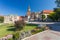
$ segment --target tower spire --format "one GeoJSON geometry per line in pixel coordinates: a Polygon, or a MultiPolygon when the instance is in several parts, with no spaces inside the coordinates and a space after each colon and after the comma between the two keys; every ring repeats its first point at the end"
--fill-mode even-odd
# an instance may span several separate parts
{"type": "Polygon", "coordinates": [[[28,11],[31,11],[30,6],[29,4],[28,9],[28,11]]]}

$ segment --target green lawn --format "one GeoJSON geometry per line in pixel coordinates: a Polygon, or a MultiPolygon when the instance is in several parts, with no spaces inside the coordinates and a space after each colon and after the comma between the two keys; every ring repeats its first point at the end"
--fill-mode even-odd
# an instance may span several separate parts
{"type": "MultiPolygon", "coordinates": [[[[0,38],[5,36],[9,34],[12,34],[14,32],[13,29],[12,25],[10,24],[6,24],[4,25],[0,25],[0,38]]],[[[27,24],[22,31],[28,31],[34,29],[36,26],[37,28],[37,25],[33,25],[27,24]]]]}

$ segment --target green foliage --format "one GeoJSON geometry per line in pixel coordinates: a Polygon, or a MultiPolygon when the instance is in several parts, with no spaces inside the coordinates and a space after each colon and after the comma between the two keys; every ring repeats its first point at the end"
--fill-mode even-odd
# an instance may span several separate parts
{"type": "Polygon", "coordinates": [[[60,0],[56,0],[57,7],[59,7],[59,8],[54,8],[54,13],[51,13],[49,16],[49,18],[53,20],[54,21],[60,21],[60,5],[60,0]]]}
{"type": "Polygon", "coordinates": [[[42,15],[42,22],[45,18],[45,15],[42,15]]]}
{"type": "Polygon", "coordinates": [[[54,21],[58,21],[58,17],[59,18],[57,14],[55,13],[57,12],[52,12],[48,17],[54,21]]]}
{"type": "Polygon", "coordinates": [[[2,16],[0,16],[0,22],[1,24],[4,20],[4,17],[2,16]]]}
{"type": "Polygon", "coordinates": [[[15,24],[16,31],[19,31],[23,29],[25,25],[25,23],[22,19],[22,21],[16,21],[15,24]]]}
{"type": "Polygon", "coordinates": [[[9,39],[7,40],[14,40],[11,38],[9,39]]]}
{"type": "Polygon", "coordinates": [[[45,15],[42,15],[43,20],[45,17],[45,15]]]}
{"type": "Polygon", "coordinates": [[[54,8],[54,12],[56,13],[56,17],[55,18],[59,19],[56,21],[59,21],[60,19],[60,8],[54,8]]]}
{"type": "Polygon", "coordinates": [[[31,33],[34,34],[44,31],[45,28],[36,28],[32,30],[31,33]]]}
{"type": "Polygon", "coordinates": [[[60,7],[60,0],[56,0],[55,2],[57,5],[57,7],[60,7]]]}
{"type": "Polygon", "coordinates": [[[54,8],[54,12],[49,15],[49,19],[50,18],[54,21],[59,21],[60,19],[60,8],[54,8]]]}
{"type": "Polygon", "coordinates": [[[54,8],[54,12],[58,12],[59,13],[60,12],[60,8],[54,8]]]}
{"type": "Polygon", "coordinates": [[[13,36],[13,40],[17,40],[18,39],[20,35],[18,34],[21,32],[18,31],[14,33],[13,36]]]}
{"type": "MultiPolygon", "coordinates": [[[[15,28],[13,24],[2,24],[2,25],[0,25],[0,38],[4,37],[5,35],[8,35],[8,34],[13,34],[15,31],[13,31],[14,29],[13,28],[15,28]],[[8,30],[8,29],[13,29],[13,30],[8,30]],[[13,26],[13,27],[12,27],[13,26]]],[[[33,25],[33,24],[30,25],[30,24],[26,24],[26,25],[23,30],[21,30],[22,33],[23,31],[28,31],[31,30],[37,27],[37,25],[33,25]]]]}
{"type": "Polygon", "coordinates": [[[55,2],[56,2],[58,8],[54,8],[54,13],[51,13],[49,16],[49,18],[53,20],[54,21],[60,21],[60,0],[56,0],[55,2]]]}

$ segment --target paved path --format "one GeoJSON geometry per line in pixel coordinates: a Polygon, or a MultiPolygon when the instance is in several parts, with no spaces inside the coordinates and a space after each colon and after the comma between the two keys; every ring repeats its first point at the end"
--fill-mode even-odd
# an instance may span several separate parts
{"type": "Polygon", "coordinates": [[[26,23],[33,24],[60,24],[60,22],[28,22],[26,23]]]}
{"type": "Polygon", "coordinates": [[[31,36],[24,39],[22,40],[60,40],[60,32],[50,30],[46,30],[46,31],[41,32],[37,34],[31,36]]]}
{"type": "Polygon", "coordinates": [[[51,30],[59,31],[60,33],[60,22],[27,22],[30,24],[47,24],[50,28],[51,26],[51,30]]]}
{"type": "Polygon", "coordinates": [[[60,24],[48,24],[48,26],[52,29],[50,30],[59,31],[60,33],[60,24]]]}

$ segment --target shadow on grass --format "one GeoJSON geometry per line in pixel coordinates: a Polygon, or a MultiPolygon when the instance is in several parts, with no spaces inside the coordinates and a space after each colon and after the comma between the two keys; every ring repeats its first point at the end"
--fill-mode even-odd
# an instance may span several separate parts
{"type": "Polygon", "coordinates": [[[10,27],[6,30],[9,31],[15,31],[16,28],[12,26],[8,26],[10,27]]]}
{"type": "Polygon", "coordinates": [[[8,31],[15,31],[15,28],[10,28],[8,29],[6,30],[8,31]]]}
{"type": "Polygon", "coordinates": [[[39,26],[36,24],[25,24],[28,26],[39,26]]]}

